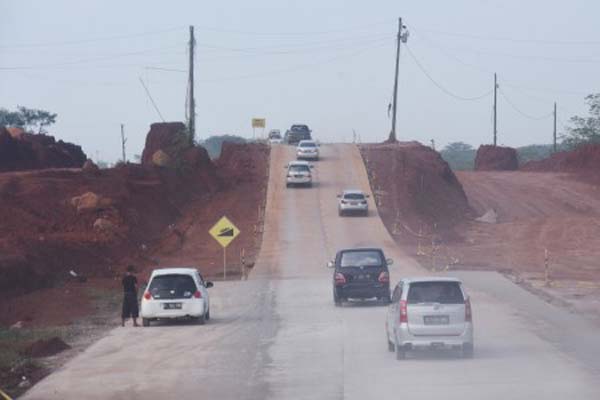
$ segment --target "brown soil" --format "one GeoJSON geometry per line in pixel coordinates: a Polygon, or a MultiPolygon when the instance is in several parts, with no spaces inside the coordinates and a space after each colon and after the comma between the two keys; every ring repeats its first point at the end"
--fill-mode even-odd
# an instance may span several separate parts
{"type": "Polygon", "coordinates": [[[61,339],[55,336],[47,339],[40,339],[34,342],[29,345],[22,351],[22,355],[26,357],[36,358],[52,356],[71,348],[68,344],[67,344],[61,339]]]}
{"type": "Polygon", "coordinates": [[[477,151],[474,166],[475,171],[510,171],[519,169],[517,152],[515,148],[487,145],[481,145],[477,151]]]}
{"type": "Polygon", "coordinates": [[[572,151],[568,151],[558,152],[545,159],[536,161],[531,161],[522,166],[521,169],[527,171],[550,172],[573,172],[589,174],[600,174],[600,144],[588,144],[583,145],[572,151]]]}
{"type": "Polygon", "coordinates": [[[471,212],[462,187],[447,163],[433,150],[416,142],[405,143],[361,145],[360,149],[367,168],[372,189],[375,194],[379,212],[388,230],[399,240],[409,243],[414,243],[419,240],[419,236],[438,236],[448,240],[455,238],[453,228],[459,222],[464,220],[471,212]]]}
{"type": "Polygon", "coordinates": [[[42,134],[30,134],[17,129],[0,127],[0,172],[52,168],[76,168],[81,167],[87,158],[80,146],[65,142],[61,140],[56,141],[54,137],[42,134]]]}

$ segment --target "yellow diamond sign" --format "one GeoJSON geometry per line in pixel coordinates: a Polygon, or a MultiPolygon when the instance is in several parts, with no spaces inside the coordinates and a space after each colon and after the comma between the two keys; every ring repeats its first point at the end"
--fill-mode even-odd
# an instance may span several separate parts
{"type": "Polygon", "coordinates": [[[240,233],[240,231],[227,217],[223,216],[209,231],[210,234],[222,247],[226,248],[240,233]]]}

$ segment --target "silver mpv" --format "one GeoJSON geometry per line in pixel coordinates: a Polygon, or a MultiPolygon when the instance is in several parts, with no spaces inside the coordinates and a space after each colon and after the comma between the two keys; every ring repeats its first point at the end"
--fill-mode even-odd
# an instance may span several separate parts
{"type": "Polygon", "coordinates": [[[386,324],[386,336],[389,351],[395,352],[397,360],[405,359],[407,351],[422,348],[445,349],[460,349],[464,358],[472,358],[474,351],[473,325],[470,301],[463,288],[460,279],[445,277],[424,277],[422,278],[407,278],[400,281],[396,286],[392,294],[391,303],[388,309],[386,324]]]}

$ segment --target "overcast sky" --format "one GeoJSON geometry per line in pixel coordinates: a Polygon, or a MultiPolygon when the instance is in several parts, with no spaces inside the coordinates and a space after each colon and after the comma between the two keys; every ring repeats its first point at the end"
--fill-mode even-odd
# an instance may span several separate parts
{"type": "Polygon", "coordinates": [[[197,137],[226,133],[252,137],[251,117],[265,117],[268,128],[286,129],[292,123],[307,123],[321,141],[350,141],[353,128],[364,142],[385,140],[391,128],[386,109],[392,96],[397,18],[402,17],[411,35],[401,54],[399,91],[398,132],[400,140],[417,140],[428,144],[433,138],[438,147],[454,141],[464,141],[475,146],[492,140],[493,71],[499,74],[498,123],[499,143],[512,146],[551,142],[553,101],[558,101],[559,132],[572,114],[586,114],[584,95],[600,91],[600,1],[529,0],[349,1],[336,0],[136,1],[0,0],[0,107],[14,109],[18,104],[58,112],[58,123],[50,129],[56,137],[82,145],[88,156],[114,162],[120,155],[120,123],[125,123],[128,155],[140,154],[150,123],[160,121],[139,80],[143,79],[166,121],[177,121],[185,118],[188,25],[195,25],[197,45],[196,66],[197,137]]]}

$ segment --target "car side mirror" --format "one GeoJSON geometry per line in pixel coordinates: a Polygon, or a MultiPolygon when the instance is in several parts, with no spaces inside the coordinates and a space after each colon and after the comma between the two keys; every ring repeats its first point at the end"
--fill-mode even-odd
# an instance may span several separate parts
{"type": "Polygon", "coordinates": [[[284,169],[288,169],[288,165],[286,165],[282,168],[284,169]]]}
{"type": "Polygon", "coordinates": [[[370,198],[370,195],[368,194],[365,195],[366,198],[370,198]]]}
{"type": "Polygon", "coordinates": [[[311,170],[313,167],[314,169],[314,165],[310,165],[311,170]]]}
{"type": "Polygon", "coordinates": [[[336,195],[337,198],[341,198],[342,197],[341,194],[336,195]]]}
{"type": "Polygon", "coordinates": [[[334,268],[335,265],[333,261],[329,261],[327,264],[327,267],[330,268],[334,268]]]}
{"type": "Polygon", "coordinates": [[[205,283],[205,287],[208,288],[212,288],[214,286],[213,282],[208,281],[205,283]]]}
{"type": "Polygon", "coordinates": [[[386,263],[388,266],[393,264],[393,259],[386,259],[386,263]]]}

